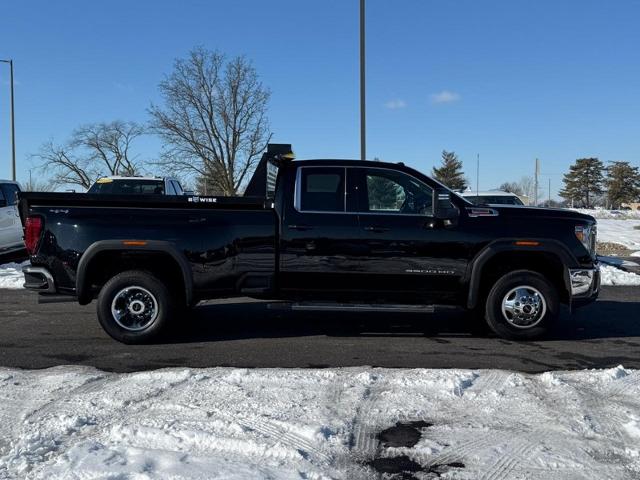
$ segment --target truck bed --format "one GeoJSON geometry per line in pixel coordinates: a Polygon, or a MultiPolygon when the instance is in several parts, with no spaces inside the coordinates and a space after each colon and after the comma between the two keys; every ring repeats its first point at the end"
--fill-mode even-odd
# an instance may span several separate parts
{"type": "Polygon", "coordinates": [[[77,271],[87,252],[102,251],[96,258],[101,267],[91,267],[93,271],[109,271],[118,257],[130,267],[153,254],[152,265],[159,268],[167,262],[167,258],[158,256],[160,247],[171,252],[188,271],[184,275],[193,280],[194,298],[233,293],[243,289],[266,289],[271,285],[276,266],[277,215],[267,200],[259,197],[220,197],[133,195],[120,196],[73,193],[24,193],[19,196],[21,218],[33,215],[40,217],[43,223],[43,231],[37,254],[30,257],[32,265],[46,268],[55,274],[58,293],[76,294],[77,271]],[[114,244],[130,252],[124,257],[120,254],[108,254],[114,244]],[[146,247],[124,246],[122,242],[144,243],[146,247]]]}

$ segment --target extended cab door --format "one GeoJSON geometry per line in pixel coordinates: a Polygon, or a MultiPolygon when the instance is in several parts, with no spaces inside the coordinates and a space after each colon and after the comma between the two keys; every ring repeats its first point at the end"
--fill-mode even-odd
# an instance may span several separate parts
{"type": "Polygon", "coordinates": [[[461,290],[460,281],[465,271],[467,254],[463,237],[456,225],[437,220],[433,217],[433,188],[417,178],[402,171],[386,168],[352,167],[348,174],[354,181],[358,193],[356,207],[359,213],[360,236],[366,251],[362,259],[361,274],[358,281],[370,291],[375,298],[392,298],[400,302],[437,303],[455,302],[461,290]]]}
{"type": "Polygon", "coordinates": [[[285,295],[302,296],[308,295],[314,299],[325,297],[332,300],[361,288],[356,279],[360,268],[360,256],[363,252],[357,215],[351,206],[353,200],[352,181],[348,176],[346,167],[338,166],[300,166],[287,173],[295,176],[295,181],[290,177],[283,183],[284,191],[280,238],[280,288],[285,295]]]}

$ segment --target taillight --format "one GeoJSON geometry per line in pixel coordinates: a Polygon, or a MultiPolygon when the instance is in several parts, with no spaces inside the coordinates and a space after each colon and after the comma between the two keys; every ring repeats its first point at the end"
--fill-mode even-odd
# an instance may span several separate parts
{"type": "Polygon", "coordinates": [[[25,227],[25,245],[27,250],[30,255],[34,255],[36,253],[41,236],[43,227],[43,222],[41,217],[35,216],[30,216],[26,218],[25,227]]]}

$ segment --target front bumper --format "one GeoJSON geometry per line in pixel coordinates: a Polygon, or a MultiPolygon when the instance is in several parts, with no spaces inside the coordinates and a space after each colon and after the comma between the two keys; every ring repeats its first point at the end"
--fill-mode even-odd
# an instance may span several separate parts
{"type": "Polygon", "coordinates": [[[571,298],[572,306],[578,307],[596,300],[599,293],[601,280],[599,264],[596,263],[594,268],[584,269],[569,269],[569,274],[571,290],[571,298]]]}

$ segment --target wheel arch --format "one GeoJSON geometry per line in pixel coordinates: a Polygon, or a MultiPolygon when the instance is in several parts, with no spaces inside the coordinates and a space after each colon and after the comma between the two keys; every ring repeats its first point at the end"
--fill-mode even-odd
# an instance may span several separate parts
{"type": "Polygon", "coordinates": [[[125,244],[123,240],[103,240],[96,242],[89,246],[80,259],[76,273],[76,293],[80,304],[89,304],[93,298],[92,281],[106,274],[95,271],[101,267],[106,268],[107,275],[116,274],[121,271],[132,269],[146,269],[164,276],[183,292],[186,305],[192,305],[194,298],[192,269],[185,255],[169,242],[163,241],[150,241],[130,242],[125,244]],[[124,263],[123,258],[128,256],[136,260],[131,263],[124,263]],[[159,259],[166,263],[154,262],[159,259]]]}
{"type": "Polygon", "coordinates": [[[467,308],[472,310],[478,306],[484,293],[490,288],[488,284],[496,280],[500,275],[510,271],[526,269],[541,273],[551,281],[558,289],[562,302],[570,303],[570,281],[568,269],[577,263],[568,249],[559,242],[551,240],[532,239],[528,240],[532,245],[517,245],[518,239],[509,239],[494,242],[485,247],[473,260],[468,270],[467,283],[468,281],[467,308]]]}

